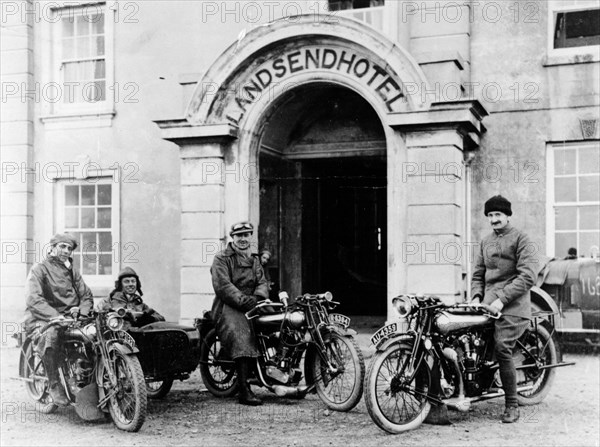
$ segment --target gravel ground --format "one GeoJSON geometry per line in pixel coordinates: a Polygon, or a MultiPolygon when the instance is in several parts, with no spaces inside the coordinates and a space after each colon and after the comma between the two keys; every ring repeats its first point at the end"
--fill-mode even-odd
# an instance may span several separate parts
{"type": "MultiPolygon", "coordinates": [[[[560,368],[550,394],[541,405],[521,408],[521,421],[510,425],[500,423],[498,418],[504,406],[501,399],[474,404],[471,412],[464,414],[450,411],[451,426],[423,425],[416,430],[400,435],[388,435],[376,427],[369,417],[363,400],[349,413],[329,412],[315,394],[303,400],[283,399],[264,391],[257,391],[266,402],[261,408],[240,406],[235,399],[217,399],[205,391],[197,372],[187,381],[177,382],[167,397],[159,401],[150,401],[146,422],[139,433],[127,433],[117,430],[110,421],[85,422],[78,417],[72,408],[59,409],[54,415],[37,414],[27,395],[23,383],[13,379],[17,374],[18,348],[1,347],[1,397],[2,403],[1,446],[30,445],[108,445],[112,446],[197,445],[247,446],[260,445],[292,446],[316,445],[337,446],[360,445],[394,446],[431,445],[460,446],[600,446],[600,357],[595,354],[565,354],[565,361],[576,361],[576,366],[560,368]]],[[[358,340],[364,348],[367,336],[358,340]]]]}

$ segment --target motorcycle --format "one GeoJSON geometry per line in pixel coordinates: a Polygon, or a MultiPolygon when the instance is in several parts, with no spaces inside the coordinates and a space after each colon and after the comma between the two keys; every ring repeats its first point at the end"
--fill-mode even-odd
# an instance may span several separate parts
{"type": "Polygon", "coordinates": [[[138,350],[132,337],[126,332],[122,330],[125,311],[121,309],[115,312],[98,312],[89,317],[77,316],[77,311],[72,311],[73,318],[58,317],[51,320],[42,327],[36,329],[29,334],[21,333],[19,337],[20,354],[19,371],[20,379],[26,382],[27,393],[36,403],[38,411],[48,414],[56,411],[57,406],[52,400],[49,393],[49,382],[40,353],[35,348],[37,340],[51,327],[58,327],[62,334],[61,360],[58,366],[59,379],[67,397],[80,417],[85,420],[94,420],[104,418],[108,413],[118,429],[136,433],[142,426],[146,417],[147,397],[142,368],[137,357],[138,350]]]}
{"type": "MultiPolygon", "coordinates": [[[[427,418],[432,405],[443,405],[464,412],[469,411],[472,403],[504,396],[494,352],[494,321],[502,315],[486,304],[465,304],[445,305],[439,297],[403,295],[392,300],[400,319],[378,330],[370,339],[377,349],[369,365],[365,381],[365,399],[368,412],[375,423],[382,429],[390,433],[399,433],[416,428],[427,418]]],[[[534,405],[540,403],[549,392],[556,373],[555,368],[575,364],[562,362],[554,326],[554,315],[548,311],[534,314],[531,324],[517,343],[513,359],[517,370],[517,388],[519,405],[534,405]]]]}
{"type": "MultiPolygon", "coordinates": [[[[316,295],[304,294],[291,303],[286,292],[279,292],[280,302],[264,301],[246,314],[256,336],[259,353],[256,363],[256,377],[248,382],[261,386],[282,397],[302,398],[311,392],[316,392],[320,398],[330,409],[338,411],[349,411],[359,403],[363,392],[362,385],[365,369],[363,356],[354,337],[356,332],[348,328],[351,319],[341,314],[329,313],[340,303],[334,302],[331,292],[316,295]],[[306,382],[301,385],[302,377],[306,382]],[[303,369],[301,364],[304,358],[303,369]]],[[[206,314],[199,324],[202,341],[200,355],[200,370],[203,382],[209,392],[218,397],[233,396],[237,391],[237,379],[234,361],[224,356],[213,320],[206,314]]]]}

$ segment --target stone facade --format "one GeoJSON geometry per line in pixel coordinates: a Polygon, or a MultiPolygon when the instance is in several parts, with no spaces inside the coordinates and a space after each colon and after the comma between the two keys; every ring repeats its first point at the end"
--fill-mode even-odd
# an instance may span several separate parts
{"type": "MultiPolygon", "coordinates": [[[[67,114],[42,95],[23,93],[52,82],[52,12],[37,2],[3,2],[2,199],[2,320],[16,319],[23,307],[22,285],[28,269],[51,234],[63,229],[57,197],[71,178],[84,183],[92,177],[76,169],[71,176],[43,175],[46,166],[94,165],[94,172],[113,181],[114,242],[112,271],[130,264],[142,276],[146,300],[170,319],[189,322],[211,306],[212,290],[209,270],[213,255],[226,243],[229,224],[248,217],[256,224],[279,218],[280,228],[263,235],[279,248],[275,255],[283,288],[300,294],[314,272],[310,264],[319,248],[301,241],[319,233],[300,222],[312,216],[306,205],[308,162],[378,156],[385,164],[385,260],[385,306],[389,315],[390,298],[401,292],[436,293],[450,300],[463,299],[469,275],[471,246],[489,229],[482,213],[484,200],[499,192],[513,200],[514,223],[530,233],[541,252],[553,255],[550,216],[548,155],[551,144],[598,143],[598,130],[582,134],[581,120],[598,120],[599,46],[588,47],[579,55],[552,51],[549,41],[554,2],[425,2],[389,1],[382,7],[329,13],[326,1],[250,2],[169,2],[91,3],[104,10],[108,79],[113,79],[107,108],[67,114]],[[356,108],[359,119],[348,123],[349,110],[333,126],[309,120],[327,103],[356,108]],[[261,190],[261,177],[274,172],[286,179],[275,186],[278,190],[261,190]],[[263,197],[282,202],[267,215],[263,197]],[[265,156],[284,164],[269,168],[265,156]],[[22,167],[38,175],[21,175],[22,167]]],[[[90,279],[97,297],[108,293],[117,271],[90,279]]],[[[558,2],[559,9],[574,2],[558,2]]]]}

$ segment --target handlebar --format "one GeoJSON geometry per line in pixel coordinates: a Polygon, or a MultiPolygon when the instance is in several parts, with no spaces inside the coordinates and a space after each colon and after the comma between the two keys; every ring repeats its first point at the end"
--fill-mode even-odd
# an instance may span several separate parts
{"type": "Polygon", "coordinates": [[[462,304],[456,304],[448,307],[460,308],[467,309],[473,309],[482,311],[485,314],[495,319],[499,319],[502,315],[502,313],[492,306],[484,303],[466,303],[462,304]]]}
{"type": "Polygon", "coordinates": [[[62,316],[58,317],[56,317],[52,319],[47,323],[40,329],[40,333],[43,333],[47,331],[50,327],[58,325],[62,326],[66,326],[73,323],[77,321],[76,319],[72,318],[66,318],[62,316]]]}

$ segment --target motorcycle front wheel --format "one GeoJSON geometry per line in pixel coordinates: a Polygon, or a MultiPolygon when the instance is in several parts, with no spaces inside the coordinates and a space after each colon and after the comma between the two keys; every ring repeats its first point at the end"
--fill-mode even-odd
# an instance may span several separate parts
{"type": "Polygon", "coordinates": [[[147,381],[146,384],[147,397],[151,399],[160,399],[164,397],[168,394],[172,387],[174,380],[172,377],[170,377],[163,380],[153,381],[147,381]]]}
{"type": "Polygon", "coordinates": [[[38,353],[34,351],[33,343],[28,343],[21,353],[21,375],[26,381],[26,389],[30,398],[36,402],[35,409],[41,413],[48,414],[55,412],[59,406],[54,404],[49,394],[49,382],[45,368],[41,358],[38,353]]]}
{"type": "Polygon", "coordinates": [[[365,372],[365,367],[362,353],[354,338],[340,335],[332,332],[324,336],[325,348],[325,355],[334,369],[332,372],[316,351],[312,349],[307,352],[306,365],[307,372],[306,377],[308,385],[315,384],[317,393],[326,406],[333,410],[347,412],[356,406],[362,397],[363,391],[362,384],[365,372]]]}
{"type": "Polygon", "coordinates": [[[540,324],[528,329],[518,342],[514,354],[513,359],[517,372],[517,387],[529,387],[524,391],[518,392],[518,403],[523,406],[535,405],[541,403],[549,392],[556,374],[556,368],[539,369],[539,366],[551,365],[558,363],[559,355],[558,346],[546,328],[540,324]]]}
{"type": "Polygon", "coordinates": [[[217,334],[216,329],[211,329],[201,343],[200,358],[200,371],[203,383],[211,394],[217,397],[228,397],[234,395],[237,391],[237,377],[234,363],[230,360],[225,360],[221,359],[221,344],[217,334]]]}
{"type": "Polygon", "coordinates": [[[425,419],[429,413],[431,406],[427,396],[430,386],[431,377],[429,367],[425,362],[421,362],[416,371],[411,366],[411,360],[412,346],[395,343],[382,352],[376,352],[370,363],[365,380],[365,400],[367,409],[373,421],[382,429],[390,433],[395,434],[417,428],[425,419]]]}
{"type": "MultiPolygon", "coordinates": [[[[145,420],[147,408],[147,395],[146,386],[142,369],[137,357],[124,354],[117,350],[112,352],[114,364],[114,371],[117,381],[116,389],[109,402],[109,409],[112,420],[119,429],[130,432],[137,432],[142,426],[145,420]]],[[[108,376],[104,378],[108,382],[108,376]]]]}

